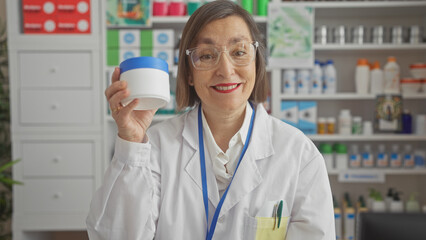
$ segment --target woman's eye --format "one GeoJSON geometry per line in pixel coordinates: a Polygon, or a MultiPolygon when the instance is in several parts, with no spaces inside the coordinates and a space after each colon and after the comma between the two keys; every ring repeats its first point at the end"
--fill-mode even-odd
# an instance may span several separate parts
{"type": "Polygon", "coordinates": [[[241,57],[245,55],[247,53],[245,51],[239,50],[240,51],[235,51],[233,55],[237,57],[241,57]]]}

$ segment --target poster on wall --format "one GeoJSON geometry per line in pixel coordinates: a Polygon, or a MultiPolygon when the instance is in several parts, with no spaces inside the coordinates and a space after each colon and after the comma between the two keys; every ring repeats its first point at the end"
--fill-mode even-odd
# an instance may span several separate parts
{"type": "Polygon", "coordinates": [[[107,26],[113,27],[116,26],[130,26],[147,27],[151,27],[151,7],[150,0],[107,0],[107,10],[106,14],[107,26]]]}
{"type": "Polygon", "coordinates": [[[270,3],[268,10],[269,10],[268,15],[267,33],[269,57],[268,66],[272,68],[312,68],[314,62],[313,41],[314,19],[314,11],[312,7],[306,6],[290,6],[277,3],[270,3]]]}

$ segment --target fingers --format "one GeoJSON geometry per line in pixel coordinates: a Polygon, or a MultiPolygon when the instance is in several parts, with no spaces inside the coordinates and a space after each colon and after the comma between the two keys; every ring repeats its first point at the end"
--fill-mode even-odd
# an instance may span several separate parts
{"type": "Polygon", "coordinates": [[[125,81],[119,81],[119,68],[115,68],[114,72],[112,76],[112,83],[105,91],[105,95],[108,101],[110,101],[110,98],[118,92],[123,90],[127,88],[127,82],[125,81]]]}

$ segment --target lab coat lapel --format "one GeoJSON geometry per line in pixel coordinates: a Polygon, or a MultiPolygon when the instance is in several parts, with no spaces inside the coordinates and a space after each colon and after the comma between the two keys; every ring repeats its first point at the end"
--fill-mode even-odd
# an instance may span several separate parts
{"type": "Polygon", "coordinates": [[[228,211],[237,204],[248,194],[261,184],[262,178],[260,171],[257,167],[256,160],[264,159],[274,154],[270,133],[268,121],[268,116],[264,108],[260,103],[257,107],[252,136],[250,140],[249,146],[244,156],[236,173],[220,212],[220,216],[224,215],[228,211]]]}
{"type": "MultiPolygon", "coordinates": [[[[186,173],[187,173],[198,187],[202,197],[202,182],[201,177],[200,156],[198,138],[198,121],[197,114],[198,108],[196,108],[189,113],[188,114],[185,123],[183,131],[183,137],[187,144],[193,148],[183,147],[183,151],[189,151],[191,152],[184,153],[183,156],[192,156],[189,161],[185,168],[186,173]]],[[[209,159],[209,155],[207,151],[205,151],[206,161],[207,184],[208,188],[208,198],[212,205],[216,208],[219,202],[219,193],[217,185],[216,179],[213,172],[211,160],[209,159]]]]}

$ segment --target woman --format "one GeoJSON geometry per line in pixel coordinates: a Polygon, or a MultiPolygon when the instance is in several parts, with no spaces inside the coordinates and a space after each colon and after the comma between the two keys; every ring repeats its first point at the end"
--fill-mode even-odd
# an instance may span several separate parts
{"type": "Polygon", "coordinates": [[[312,142],[298,130],[268,115],[261,104],[267,96],[264,50],[256,24],[247,12],[234,3],[226,1],[213,1],[203,6],[193,14],[186,25],[182,34],[177,91],[177,101],[180,108],[195,106],[192,110],[173,119],[165,121],[149,128],[155,111],[131,111],[137,104],[137,100],[124,107],[119,103],[129,95],[124,81],[118,81],[119,69],[115,70],[111,85],[105,92],[118,128],[115,153],[102,187],[95,194],[87,221],[90,239],[264,239],[334,239],[334,219],[331,192],[323,158],[312,142]]]}

